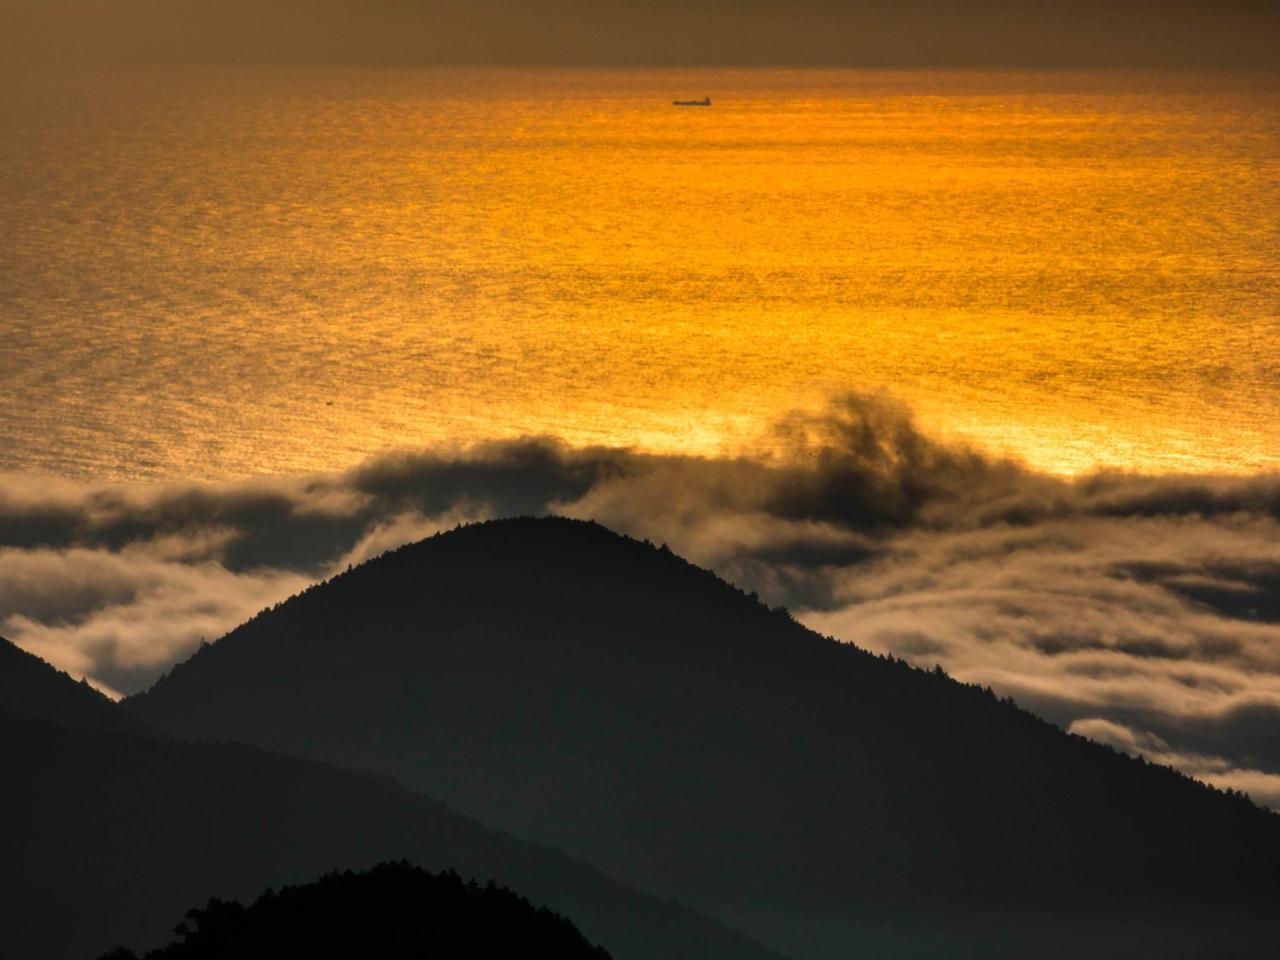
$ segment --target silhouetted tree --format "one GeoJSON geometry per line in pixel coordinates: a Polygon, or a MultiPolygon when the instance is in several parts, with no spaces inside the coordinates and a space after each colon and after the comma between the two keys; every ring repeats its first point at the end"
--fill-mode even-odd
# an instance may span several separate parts
{"type": "MultiPolygon", "coordinates": [[[[381,864],[367,871],[330,873],[311,884],[268,890],[247,907],[238,902],[212,898],[204,908],[192,908],[175,930],[178,941],[145,954],[144,960],[280,960],[291,957],[344,957],[353,960],[544,960],[610,960],[607,951],[586,941],[570,921],[546,909],[535,908],[526,899],[493,883],[464,882],[455,872],[433,874],[404,862],[381,864]]],[[[101,960],[138,960],[132,952],[120,947],[101,960]]]]}

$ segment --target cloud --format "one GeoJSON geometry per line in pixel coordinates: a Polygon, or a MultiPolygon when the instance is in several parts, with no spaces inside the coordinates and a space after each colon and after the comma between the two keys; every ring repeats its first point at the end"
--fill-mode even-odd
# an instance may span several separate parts
{"type": "Polygon", "coordinates": [[[1155,477],[1109,471],[1069,481],[959,445],[940,443],[917,430],[909,410],[886,395],[849,395],[819,414],[794,414],[736,456],[712,458],[653,455],[624,449],[576,448],[544,437],[384,456],[340,474],[217,485],[82,485],[0,475],[0,632],[70,672],[123,692],[137,690],[206,637],[212,640],[261,608],[384,550],[475,518],[554,512],[597,520],[620,531],[661,543],[792,612],[822,632],[993,687],[1067,727],[1119,744],[1120,729],[1140,738],[1125,746],[1202,778],[1274,803],[1280,766],[1280,477],[1155,477]]]}
{"type": "Polygon", "coordinates": [[[159,552],[133,547],[116,552],[82,548],[17,550],[0,548],[0,633],[62,669],[113,691],[130,692],[151,681],[176,660],[185,658],[203,638],[213,639],[261,609],[304,589],[312,578],[290,571],[265,569],[246,574],[236,573],[214,561],[165,552],[163,543],[159,552]]]}

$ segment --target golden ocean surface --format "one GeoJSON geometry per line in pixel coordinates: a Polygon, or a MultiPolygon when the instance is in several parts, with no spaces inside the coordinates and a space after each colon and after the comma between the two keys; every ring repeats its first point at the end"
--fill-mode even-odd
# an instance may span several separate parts
{"type": "Polygon", "coordinates": [[[1244,74],[229,68],[6,76],[0,99],[0,468],[90,479],[217,479],[338,469],[385,450],[542,433],[572,442],[713,454],[748,449],[776,417],[848,390],[886,391],[911,405],[925,427],[1066,474],[1107,466],[1158,472],[1244,472],[1280,467],[1280,79],[1244,74]],[[671,99],[705,97],[711,109],[674,109],[671,99]]]}

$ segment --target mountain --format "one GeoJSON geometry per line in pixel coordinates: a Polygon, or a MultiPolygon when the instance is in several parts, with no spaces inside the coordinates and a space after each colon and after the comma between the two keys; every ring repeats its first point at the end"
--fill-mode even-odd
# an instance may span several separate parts
{"type": "MultiPolygon", "coordinates": [[[[434,875],[404,862],[379,864],[365,873],[331,873],[313,883],[266,892],[247,907],[236,901],[211,900],[206,907],[188,911],[176,942],[146,954],[145,960],[206,960],[213,955],[241,960],[277,960],[284,957],[342,956],[370,960],[405,960],[412,957],[429,957],[526,960],[610,960],[607,951],[588,942],[570,921],[545,909],[539,909],[508,889],[465,882],[455,873],[434,875]]],[[[102,960],[137,960],[137,955],[125,948],[106,955],[102,960]]]]}
{"type": "Polygon", "coordinates": [[[795,956],[1155,957],[1271,954],[1280,925],[1271,906],[1280,891],[1280,817],[1182,776],[1072,736],[983,690],[824,638],[667,551],[591,524],[559,519],[520,519],[468,526],[389,553],[263,613],[199,653],[128,704],[144,720],[187,737],[242,740],[393,776],[485,821],[564,850],[641,889],[673,894],[795,956]]]}
{"type": "Polygon", "coordinates": [[[136,717],[118,707],[108,698],[83,681],[79,682],[0,636],[0,709],[16,715],[46,719],[82,729],[140,733],[146,728],[136,717]]]}
{"type": "MultiPolygon", "coordinates": [[[[381,776],[340,771],[322,764],[232,744],[192,744],[55,722],[12,712],[13,700],[30,700],[28,694],[0,702],[0,753],[6,774],[0,804],[0,958],[85,959],[121,943],[145,949],[163,941],[184,908],[212,897],[247,898],[270,886],[304,881],[335,869],[363,868],[381,861],[407,859],[424,867],[500,883],[571,917],[592,941],[606,944],[618,960],[655,960],[674,956],[694,960],[779,960],[774,954],[685,907],[641,895],[564,856],[486,828],[381,776]]],[[[79,686],[46,664],[7,657],[36,688],[74,694],[79,686]]],[[[72,720],[88,701],[68,695],[72,720]]],[[[0,689],[13,690],[13,677],[0,671],[0,689]]]]}

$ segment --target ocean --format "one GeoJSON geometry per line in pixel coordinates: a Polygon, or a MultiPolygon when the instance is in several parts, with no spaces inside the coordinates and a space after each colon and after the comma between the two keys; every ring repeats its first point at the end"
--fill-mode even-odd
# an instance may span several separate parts
{"type": "Polygon", "coordinates": [[[0,194],[4,236],[0,275],[0,470],[85,480],[212,481],[339,470],[385,450],[451,446],[517,436],[718,456],[768,450],[774,422],[849,391],[890,395],[911,408],[925,429],[1063,475],[1108,468],[1154,473],[1248,473],[1280,467],[1280,77],[1245,73],[271,68],[10,71],[0,93],[0,194]],[[711,108],[674,108],[670,101],[708,96],[711,108]]]}

